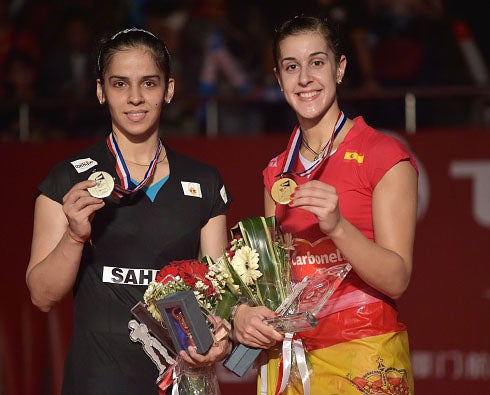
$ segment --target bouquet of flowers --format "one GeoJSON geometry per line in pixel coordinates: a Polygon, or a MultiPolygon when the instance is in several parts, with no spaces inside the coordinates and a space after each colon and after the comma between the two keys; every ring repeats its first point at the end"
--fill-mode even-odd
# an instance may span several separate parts
{"type": "MultiPolygon", "coordinates": [[[[289,258],[293,248],[291,235],[281,233],[275,223],[275,217],[251,217],[237,223],[231,230],[232,239],[223,255],[216,263],[221,273],[225,273],[227,289],[236,298],[246,298],[250,304],[265,306],[272,310],[277,310],[287,298],[291,291],[290,271],[289,258]]],[[[238,344],[223,365],[241,377],[260,353],[262,349],[255,349],[238,344]]]]}
{"type": "Polygon", "coordinates": [[[187,345],[180,347],[176,347],[171,331],[166,322],[159,307],[159,302],[181,293],[192,292],[201,310],[216,341],[223,339],[228,333],[229,325],[225,320],[218,326],[212,317],[219,305],[220,311],[226,311],[227,307],[222,303],[233,303],[232,294],[228,291],[228,297],[222,298],[226,293],[227,273],[220,273],[218,266],[214,264],[210,258],[204,257],[202,261],[194,260],[188,260],[174,261],[160,270],[155,279],[149,285],[144,295],[144,300],[133,307],[132,312],[142,323],[138,323],[134,320],[130,321],[131,339],[143,343],[144,349],[156,365],[159,371],[159,377],[157,381],[162,392],[173,382],[177,385],[180,394],[204,395],[220,393],[216,376],[213,367],[191,368],[178,358],[179,349],[185,349],[187,345]]]}

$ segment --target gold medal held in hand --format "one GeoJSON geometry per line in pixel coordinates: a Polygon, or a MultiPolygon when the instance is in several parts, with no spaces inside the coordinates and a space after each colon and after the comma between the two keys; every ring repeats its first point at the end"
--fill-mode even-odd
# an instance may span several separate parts
{"type": "Polygon", "coordinates": [[[274,183],[271,189],[271,196],[277,203],[282,204],[288,204],[291,200],[290,196],[295,190],[297,184],[294,180],[290,178],[285,177],[281,178],[274,183]]]}
{"type": "Polygon", "coordinates": [[[96,182],[96,185],[87,189],[91,196],[98,198],[104,198],[109,196],[112,192],[114,188],[114,180],[112,176],[108,173],[103,171],[94,171],[88,178],[88,180],[92,180],[96,182]]]}

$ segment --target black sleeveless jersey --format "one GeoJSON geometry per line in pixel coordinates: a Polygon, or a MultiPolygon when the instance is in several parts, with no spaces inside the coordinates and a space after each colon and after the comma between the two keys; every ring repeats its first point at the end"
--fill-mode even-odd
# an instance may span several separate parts
{"type": "MultiPolygon", "coordinates": [[[[73,294],[74,321],[72,335],[65,365],[63,394],[158,394],[158,389],[155,382],[158,375],[157,368],[145,353],[141,344],[132,342],[129,336],[128,322],[132,319],[130,309],[141,300],[148,285],[155,277],[158,270],[173,260],[192,259],[198,256],[201,229],[210,218],[225,213],[231,201],[230,197],[217,170],[206,164],[195,160],[166,148],[170,169],[169,177],[152,202],[145,193],[141,190],[119,201],[107,197],[105,206],[95,214],[92,224],[92,245],[86,242],[73,294]]],[[[73,157],[56,165],[39,187],[41,193],[62,204],[62,198],[75,183],[86,180],[93,170],[103,170],[114,176],[117,184],[119,179],[115,170],[115,160],[104,142],[93,146],[73,157]]]]}

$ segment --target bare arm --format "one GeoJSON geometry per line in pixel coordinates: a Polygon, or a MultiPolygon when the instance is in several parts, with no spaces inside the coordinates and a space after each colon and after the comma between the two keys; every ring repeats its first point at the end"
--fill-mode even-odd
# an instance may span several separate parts
{"type": "Polygon", "coordinates": [[[207,255],[215,259],[222,255],[227,243],[226,222],[226,215],[219,215],[218,216],[211,218],[201,230],[200,243],[201,241],[200,254],[202,257],[207,255]]]}
{"type": "Polygon", "coordinates": [[[76,278],[84,243],[76,240],[67,233],[69,224],[73,236],[77,239],[84,240],[89,239],[91,230],[90,219],[94,212],[104,206],[104,201],[91,197],[85,189],[96,184],[92,181],[85,181],[74,186],[64,198],[63,206],[42,194],[38,197],[35,204],[33,234],[30,259],[26,274],[26,282],[31,294],[31,300],[41,311],[48,311],[68,293],[72,288],[76,278]]]}
{"type": "Polygon", "coordinates": [[[374,190],[372,207],[373,213],[373,223],[376,243],[369,240],[355,227],[340,215],[338,208],[338,197],[334,187],[318,181],[312,181],[302,185],[295,195],[293,206],[302,208],[313,213],[317,216],[321,230],[330,237],[351,264],[356,272],[363,280],[374,288],[395,299],[399,298],[407,288],[411,276],[412,266],[412,255],[416,221],[417,193],[417,177],[415,169],[407,160],[397,164],[385,174],[374,190]]]}

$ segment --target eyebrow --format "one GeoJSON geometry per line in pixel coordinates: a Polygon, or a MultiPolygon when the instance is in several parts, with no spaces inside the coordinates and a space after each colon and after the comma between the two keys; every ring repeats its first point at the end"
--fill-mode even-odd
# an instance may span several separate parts
{"type": "MultiPolygon", "coordinates": [[[[156,75],[152,75],[142,76],[140,79],[142,80],[155,78],[157,79],[161,79],[161,78],[158,74],[156,75]]],[[[120,79],[127,80],[130,78],[126,76],[112,75],[107,78],[112,79],[120,79]]]]}
{"type": "MultiPolygon", "coordinates": [[[[320,55],[324,55],[327,57],[328,57],[328,53],[323,51],[312,52],[308,57],[310,58],[313,57],[320,55]]],[[[293,61],[297,59],[293,57],[286,57],[281,60],[281,63],[285,61],[293,61]]]]}

